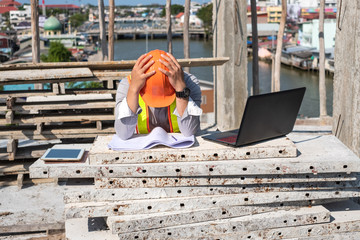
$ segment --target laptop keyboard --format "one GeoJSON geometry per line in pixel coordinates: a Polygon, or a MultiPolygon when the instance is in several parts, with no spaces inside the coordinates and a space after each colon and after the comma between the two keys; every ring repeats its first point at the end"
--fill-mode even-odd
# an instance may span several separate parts
{"type": "Polygon", "coordinates": [[[217,139],[219,141],[225,142],[228,143],[235,143],[237,138],[237,135],[233,135],[233,136],[226,137],[217,139]]]}

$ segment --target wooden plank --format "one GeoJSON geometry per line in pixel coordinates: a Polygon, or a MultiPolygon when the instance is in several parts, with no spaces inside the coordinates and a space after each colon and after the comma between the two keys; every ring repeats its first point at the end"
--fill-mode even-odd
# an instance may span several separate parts
{"type": "Polygon", "coordinates": [[[8,156],[8,160],[12,161],[15,160],[15,156],[17,151],[18,145],[18,140],[14,139],[10,139],[7,144],[7,150],[8,156]]]}
{"type": "Polygon", "coordinates": [[[19,112],[25,111],[29,111],[34,109],[41,110],[53,110],[80,109],[88,109],[109,108],[114,108],[115,106],[115,101],[101,101],[103,100],[95,101],[86,101],[82,100],[80,101],[72,101],[64,102],[66,101],[58,102],[51,102],[53,101],[45,102],[41,102],[27,103],[19,104],[14,107],[14,111],[19,112]]]}
{"type": "Polygon", "coordinates": [[[6,102],[6,108],[10,110],[12,110],[14,106],[16,99],[17,98],[11,97],[7,97],[6,102]]]}
{"type": "Polygon", "coordinates": [[[24,175],[23,173],[19,173],[17,177],[17,183],[18,189],[21,189],[23,185],[24,175]]]}
{"type": "Polygon", "coordinates": [[[36,126],[36,132],[37,134],[41,134],[43,130],[44,124],[42,121],[41,123],[37,123],[36,126]]]}
{"type": "Polygon", "coordinates": [[[96,121],[96,129],[98,130],[102,130],[102,122],[100,121],[96,121]]]}
{"type": "Polygon", "coordinates": [[[107,127],[100,130],[95,129],[97,128],[82,128],[76,127],[69,129],[55,129],[45,130],[40,134],[36,134],[36,130],[7,130],[3,131],[4,137],[5,138],[27,139],[42,140],[46,140],[64,138],[94,138],[100,135],[105,135],[114,134],[115,132],[114,127],[107,127]]]}
{"type": "Polygon", "coordinates": [[[232,232],[241,232],[259,229],[265,229],[273,227],[295,226],[328,222],[330,215],[329,211],[325,208],[321,206],[315,206],[310,208],[303,208],[285,211],[281,210],[277,212],[272,212],[240,217],[197,223],[189,224],[178,226],[128,233],[120,233],[119,236],[124,239],[133,239],[137,238],[142,239],[151,239],[155,238],[160,239],[179,239],[204,237],[210,234],[220,234],[232,232]]]}
{"type": "Polygon", "coordinates": [[[149,188],[160,187],[203,186],[235,185],[258,184],[268,184],[291,183],[305,183],[330,182],[339,185],[344,181],[354,181],[360,178],[357,174],[353,174],[349,175],[345,174],[334,174],[304,175],[301,174],[297,175],[268,175],[246,176],[218,177],[213,177],[209,178],[205,177],[160,177],[138,178],[130,178],[126,177],[118,178],[96,178],[95,181],[96,188],[149,188]]]}
{"type": "Polygon", "coordinates": [[[60,90],[59,94],[65,94],[66,92],[65,88],[65,84],[66,83],[63,82],[59,83],[59,90],[60,90]]]}
{"type": "Polygon", "coordinates": [[[118,201],[110,202],[95,202],[75,203],[67,204],[65,207],[66,218],[89,217],[114,216],[157,213],[158,212],[169,212],[185,210],[192,210],[205,209],[217,207],[240,206],[246,206],[274,203],[278,203],[283,207],[284,202],[305,201],[311,202],[311,200],[328,199],[345,199],[353,197],[360,197],[360,192],[356,189],[347,189],[343,191],[332,190],[318,191],[290,192],[272,193],[252,193],[217,195],[207,196],[184,197],[161,199],[139,200],[118,201]]]}
{"type": "Polygon", "coordinates": [[[59,79],[84,78],[92,77],[94,76],[89,68],[56,68],[52,69],[42,69],[20,70],[2,71],[0,75],[0,82],[4,84],[5,83],[10,82],[34,80],[42,80],[46,79],[50,80],[59,79]]]}
{"type": "MultiPolygon", "coordinates": [[[[0,71],[13,70],[41,69],[64,68],[88,68],[92,70],[115,70],[132,69],[137,60],[124,60],[122,61],[108,61],[104,62],[100,61],[88,62],[74,62],[68,63],[64,62],[60,63],[42,63],[36,64],[26,63],[6,65],[0,65],[0,71]]],[[[216,58],[203,58],[181,59],[177,59],[181,66],[184,67],[212,66],[221,65],[229,61],[229,57],[220,57],[216,58]]]]}
{"type": "Polygon", "coordinates": [[[60,93],[59,88],[59,84],[57,83],[52,83],[51,87],[52,85],[52,90],[54,94],[58,95],[60,93]]]}
{"type": "Polygon", "coordinates": [[[109,149],[107,145],[113,136],[99,136],[94,143],[94,145],[90,152],[90,164],[102,164],[137,163],[177,162],[210,161],[214,161],[238,159],[252,159],[265,158],[294,157],[298,156],[296,147],[292,141],[285,137],[262,142],[238,148],[218,144],[204,140],[200,137],[196,137],[196,143],[193,147],[186,149],[177,149],[175,153],[174,151],[168,152],[169,148],[160,147],[147,150],[146,152],[142,151],[114,151],[109,149]]]}
{"type": "Polygon", "coordinates": [[[6,81],[0,82],[0,85],[10,85],[23,84],[36,83],[34,84],[48,83],[53,84],[51,83],[56,83],[75,82],[90,81],[94,81],[98,82],[101,80],[95,77],[85,77],[79,78],[81,77],[78,78],[65,78],[47,79],[37,79],[21,80],[9,79],[6,81]]]}
{"type": "MultiPolygon", "coordinates": [[[[110,113],[111,114],[89,115],[70,115],[48,116],[42,116],[26,117],[23,115],[21,115],[13,120],[12,123],[15,124],[32,124],[43,123],[62,122],[66,122],[81,121],[79,122],[88,121],[109,120],[114,120],[114,115],[110,113]]],[[[0,124],[4,125],[9,123],[8,122],[4,120],[0,120],[0,124]]]]}
{"type": "MultiPolygon", "coordinates": [[[[4,93],[5,92],[0,92],[0,98],[6,98],[7,96],[18,97],[22,97],[37,96],[41,95],[42,96],[50,96],[57,95],[52,92],[47,90],[32,90],[31,92],[27,91],[11,91],[4,93]]],[[[68,89],[66,90],[67,94],[108,94],[106,93],[112,94],[116,94],[116,89],[68,89]]]]}
{"type": "Polygon", "coordinates": [[[14,113],[11,109],[10,111],[7,111],[5,116],[5,120],[0,120],[0,124],[4,124],[2,125],[8,124],[12,124],[14,119],[14,113]]]}
{"type": "Polygon", "coordinates": [[[20,163],[0,164],[0,176],[12,175],[16,175],[20,173],[29,173],[29,167],[31,164],[31,162],[27,163],[21,164],[20,163]]]}

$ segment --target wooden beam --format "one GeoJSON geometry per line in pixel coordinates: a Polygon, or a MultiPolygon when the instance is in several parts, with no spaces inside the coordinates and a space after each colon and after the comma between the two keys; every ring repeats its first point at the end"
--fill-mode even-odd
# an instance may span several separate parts
{"type": "MultiPolygon", "coordinates": [[[[21,97],[40,96],[38,95],[45,96],[52,96],[57,95],[50,91],[33,91],[29,92],[25,91],[15,91],[17,92],[12,92],[0,93],[0,98],[5,98],[9,96],[16,97],[21,97]]],[[[115,95],[117,90],[115,89],[67,89],[66,91],[67,95],[76,94],[74,95],[83,94],[111,94],[115,95]]]]}
{"type": "Polygon", "coordinates": [[[9,96],[8,96],[6,100],[6,108],[10,110],[12,110],[14,106],[16,99],[16,98],[9,96]]]}
{"type": "Polygon", "coordinates": [[[23,173],[19,173],[17,177],[17,183],[18,189],[21,189],[23,185],[24,175],[23,173]]]}
{"type": "Polygon", "coordinates": [[[3,125],[8,124],[12,124],[14,119],[14,113],[11,109],[10,111],[7,111],[5,116],[5,120],[0,120],[0,123],[1,121],[3,125]]]}
{"type": "MultiPolygon", "coordinates": [[[[91,62],[75,62],[67,63],[69,62],[49,63],[41,63],[37,64],[27,63],[16,64],[6,65],[0,65],[0,71],[13,70],[39,69],[67,68],[82,68],[86,67],[92,70],[117,70],[132,69],[137,60],[124,60],[122,61],[109,61],[103,62],[99,61],[91,62]]],[[[229,61],[231,59],[228,57],[217,57],[213,58],[204,58],[182,59],[177,59],[181,66],[183,67],[190,66],[188,67],[211,66],[216,66],[221,65],[229,61]]]]}
{"type": "Polygon", "coordinates": [[[0,75],[0,82],[4,83],[7,82],[11,82],[25,80],[41,80],[45,79],[49,80],[56,79],[63,79],[63,78],[67,79],[74,78],[93,77],[91,70],[87,68],[72,68],[60,69],[54,68],[56,69],[40,69],[24,70],[20,70],[2,71],[0,75]]]}
{"type": "Polygon", "coordinates": [[[9,155],[8,159],[10,160],[8,161],[12,161],[15,160],[15,156],[17,151],[18,145],[18,140],[16,139],[10,139],[7,144],[7,151],[9,155]]]}

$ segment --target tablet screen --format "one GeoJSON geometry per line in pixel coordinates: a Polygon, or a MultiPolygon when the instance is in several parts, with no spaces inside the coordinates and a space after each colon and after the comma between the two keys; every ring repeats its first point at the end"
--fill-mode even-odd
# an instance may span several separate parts
{"type": "Polygon", "coordinates": [[[81,158],[82,154],[84,150],[82,149],[49,149],[44,155],[42,158],[43,159],[77,159],[81,158]]]}

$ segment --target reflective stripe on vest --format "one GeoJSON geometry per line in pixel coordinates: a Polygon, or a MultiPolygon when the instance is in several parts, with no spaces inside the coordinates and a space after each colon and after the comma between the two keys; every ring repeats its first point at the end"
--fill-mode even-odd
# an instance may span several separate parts
{"type": "MultiPolygon", "coordinates": [[[[138,120],[136,128],[136,132],[141,134],[145,134],[150,132],[149,119],[149,114],[148,112],[149,110],[147,105],[139,94],[139,105],[142,109],[142,111],[138,116],[138,120]]],[[[176,107],[176,99],[174,99],[173,103],[169,106],[167,108],[169,124],[170,128],[170,132],[180,132],[180,131],[177,120],[177,116],[173,113],[176,107]]],[[[129,75],[128,78],[129,84],[131,80],[131,75],[129,75]]]]}

